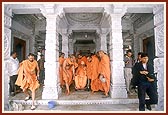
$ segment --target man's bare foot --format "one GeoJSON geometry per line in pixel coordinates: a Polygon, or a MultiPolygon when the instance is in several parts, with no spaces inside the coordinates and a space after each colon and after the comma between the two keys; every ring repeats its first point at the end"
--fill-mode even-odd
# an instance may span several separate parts
{"type": "Polygon", "coordinates": [[[67,92],[66,94],[67,96],[70,95],[70,92],[67,92]]]}
{"type": "Polygon", "coordinates": [[[106,94],[105,92],[105,96],[108,96],[107,92],[106,94]]]}
{"type": "Polygon", "coordinates": [[[108,93],[104,93],[106,94],[101,98],[105,98],[109,97],[108,93]]]}

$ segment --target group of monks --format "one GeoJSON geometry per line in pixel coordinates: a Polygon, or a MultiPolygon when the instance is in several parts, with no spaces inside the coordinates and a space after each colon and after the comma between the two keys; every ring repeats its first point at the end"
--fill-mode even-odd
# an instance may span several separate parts
{"type": "Polygon", "coordinates": [[[72,83],[75,82],[75,90],[79,90],[88,88],[90,85],[90,88],[93,94],[95,91],[99,91],[99,90],[104,92],[104,96],[102,97],[106,97],[110,96],[108,94],[110,87],[110,63],[109,56],[106,54],[101,50],[102,51],[98,51],[97,54],[90,54],[86,56],[82,56],[81,54],[78,54],[76,58],[74,55],[69,55],[68,58],[64,58],[65,54],[63,53],[62,52],[59,58],[59,73],[60,83],[61,87],[66,86],[67,95],[71,94],[70,93],[70,89],[69,88],[72,83]]]}

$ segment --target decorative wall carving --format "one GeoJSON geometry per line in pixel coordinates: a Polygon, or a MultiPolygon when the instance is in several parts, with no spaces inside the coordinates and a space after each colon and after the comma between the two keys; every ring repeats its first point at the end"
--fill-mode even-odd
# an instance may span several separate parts
{"type": "Polygon", "coordinates": [[[6,15],[4,15],[4,25],[9,28],[10,26],[11,28],[11,17],[10,17],[6,15]]]}
{"type": "Polygon", "coordinates": [[[164,9],[164,5],[162,4],[156,4],[158,5],[154,5],[153,8],[153,13],[155,14],[159,12],[164,9]]]}
{"type": "Polygon", "coordinates": [[[156,56],[161,57],[165,56],[164,55],[164,42],[165,44],[164,37],[164,24],[160,24],[162,25],[156,27],[155,30],[155,39],[156,43],[155,41],[156,51],[156,56]]]}
{"type": "Polygon", "coordinates": [[[160,24],[160,23],[164,23],[164,13],[165,12],[161,11],[157,14],[155,14],[154,19],[154,25],[156,26],[160,24]]]}
{"type": "Polygon", "coordinates": [[[5,28],[4,31],[4,58],[7,59],[10,57],[10,46],[11,42],[10,44],[11,40],[11,30],[7,28],[5,28]]]}
{"type": "Polygon", "coordinates": [[[5,4],[4,7],[4,13],[9,16],[13,15],[12,14],[12,9],[8,6],[10,5],[5,4]]]}
{"type": "Polygon", "coordinates": [[[165,55],[164,48],[166,44],[164,40],[165,40],[164,32],[167,32],[165,31],[164,30],[164,5],[162,4],[158,4],[160,5],[156,5],[153,7],[153,11],[155,15],[154,18],[154,24],[156,27],[154,28],[155,32],[155,49],[156,53],[154,54],[159,58],[155,58],[154,60],[154,64],[155,72],[157,72],[157,76],[158,82],[157,81],[158,89],[158,103],[156,109],[160,111],[163,111],[164,110],[164,106],[165,98],[164,100],[165,95],[164,90],[166,84],[163,83],[165,83],[164,68],[165,67],[164,64],[165,64],[164,55],[165,55]]]}
{"type": "Polygon", "coordinates": [[[4,8],[4,25],[2,25],[4,28],[3,27],[4,31],[4,36],[2,38],[3,40],[1,41],[5,42],[3,44],[4,52],[3,50],[4,55],[4,59],[3,62],[4,62],[2,66],[3,66],[3,73],[4,73],[2,77],[4,78],[3,85],[4,95],[3,93],[4,97],[3,95],[4,104],[4,108],[5,110],[9,110],[9,75],[7,67],[8,65],[8,60],[10,56],[11,48],[10,50],[11,42],[11,30],[9,29],[11,26],[11,19],[10,17],[12,13],[12,10],[7,6],[9,5],[5,5],[4,8]]]}

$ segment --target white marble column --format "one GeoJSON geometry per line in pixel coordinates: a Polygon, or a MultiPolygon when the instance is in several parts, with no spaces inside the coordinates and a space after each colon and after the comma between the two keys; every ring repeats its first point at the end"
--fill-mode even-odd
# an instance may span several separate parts
{"type": "Polygon", "coordinates": [[[100,50],[101,49],[100,45],[101,47],[101,39],[99,33],[99,31],[97,31],[96,39],[95,40],[96,48],[96,52],[100,50]]]}
{"type": "Polygon", "coordinates": [[[101,38],[97,38],[96,41],[96,52],[100,50],[100,44],[101,46],[100,39],[101,38]]]}
{"type": "Polygon", "coordinates": [[[58,65],[59,51],[59,47],[58,49],[59,44],[57,35],[56,30],[56,15],[46,15],[46,34],[45,49],[46,47],[45,56],[45,61],[46,61],[44,65],[45,67],[45,79],[44,83],[45,85],[42,94],[42,99],[58,99],[58,65]]]}
{"type": "MultiPolygon", "coordinates": [[[[57,52],[56,61],[56,65],[57,79],[57,85],[58,93],[58,97],[62,92],[62,87],[61,89],[60,84],[59,71],[59,34],[60,33],[56,32],[56,54],[57,52]]],[[[55,26],[58,26],[58,22],[57,25],[55,26]]]]}
{"type": "Polygon", "coordinates": [[[74,53],[73,49],[74,50],[73,48],[74,46],[72,37],[70,40],[69,38],[69,46],[68,44],[69,48],[69,54],[73,54],[74,53]]]}
{"type": "Polygon", "coordinates": [[[112,22],[111,30],[112,28],[111,35],[111,39],[113,40],[109,40],[112,42],[110,47],[111,51],[110,52],[111,68],[111,98],[127,98],[126,86],[125,84],[124,73],[124,69],[123,52],[123,45],[122,32],[121,19],[122,15],[120,14],[111,14],[111,24],[112,22]]]}
{"type": "Polygon", "coordinates": [[[65,57],[68,57],[68,36],[67,32],[63,32],[62,35],[62,52],[65,53],[65,57]]]}
{"type": "Polygon", "coordinates": [[[7,68],[8,64],[9,56],[10,58],[11,46],[11,31],[10,26],[11,28],[11,24],[12,18],[11,20],[12,13],[12,9],[10,8],[6,5],[4,7],[4,17],[2,21],[4,22],[4,25],[2,26],[3,28],[4,37],[2,41],[3,41],[3,63],[2,67],[3,71],[1,72],[5,73],[3,75],[3,93],[5,93],[1,95],[3,96],[4,108],[2,109],[6,110],[9,110],[9,105],[8,107],[9,101],[9,76],[8,72],[9,73],[7,68]]]}
{"type": "Polygon", "coordinates": [[[29,52],[37,54],[37,51],[35,51],[35,39],[34,35],[29,36],[32,38],[29,39],[29,43],[30,49],[29,47],[29,52]]]}
{"type": "Polygon", "coordinates": [[[101,33],[100,36],[101,43],[100,50],[102,50],[107,53],[107,42],[106,33],[101,33]]]}
{"type": "Polygon", "coordinates": [[[154,64],[155,72],[157,72],[157,78],[158,82],[157,80],[158,91],[157,89],[158,93],[158,104],[156,108],[158,111],[162,111],[165,110],[164,101],[166,100],[164,100],[166,96],[165,97],[164,93],[166,86],[166,81],[165,76],[166,78],[164,71],[165,73],[165,68],[164,68],[166,63],[164,62],[166,61],[164,55],[165,57],[165,52],[164,47],[166,46],[164,32],[165,25],[164,24],[164,5],[159,4],[161,5],[155,5],[153,8],[154,17],[154,21],[155,29],[154,27],[155,35],[155,56],[159,57],[154,59],[154,64]]]}

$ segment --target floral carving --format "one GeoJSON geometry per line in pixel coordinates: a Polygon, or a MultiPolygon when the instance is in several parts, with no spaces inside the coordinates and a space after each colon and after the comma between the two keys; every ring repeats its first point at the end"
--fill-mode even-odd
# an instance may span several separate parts
{"type": "Polygon", "coordinates": [[[157,54],[157,56],[163,56],[164,54],[164,25],[163,24],[161,25],[157,27],[156,26],[155,32],[156,30],[156,42],[157,50],[156,48],[157,52],[156,50],[157,54]]]}
{"type": "Polygon", "coordinates": [[[6,28],[5,27],[4,36],[4,57],[7,58],[10,56],[10,30],[6,28]]]}

